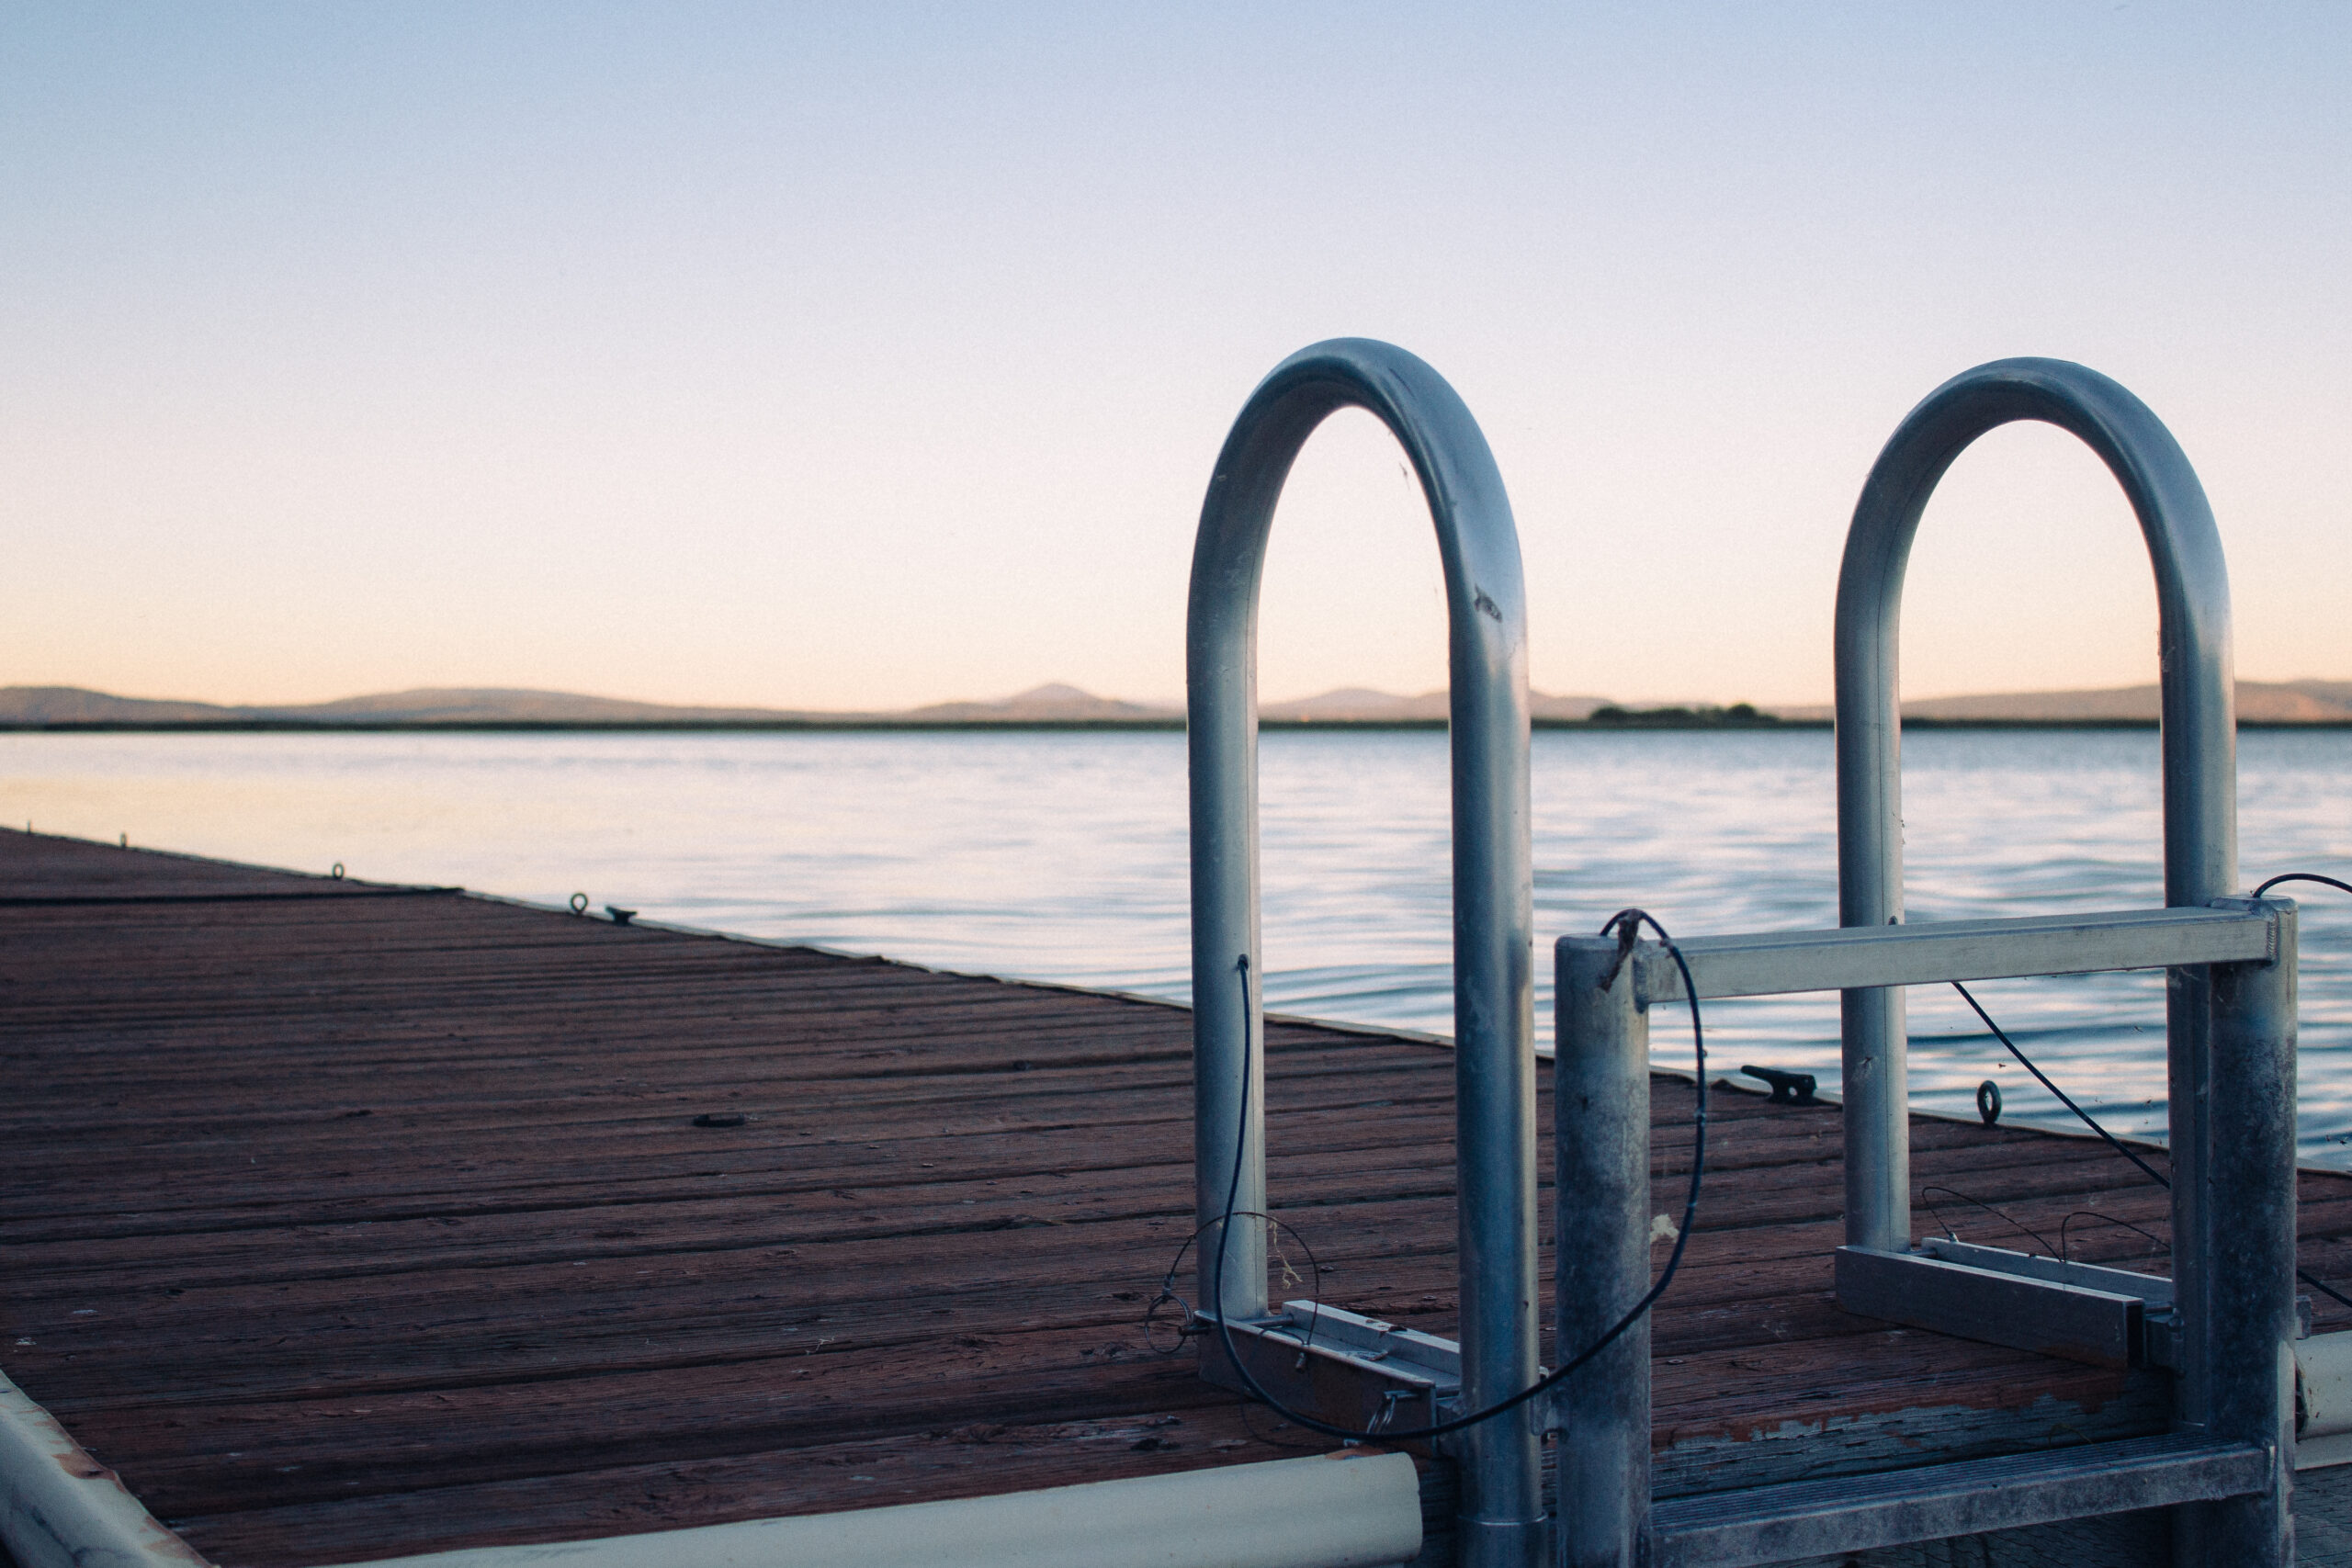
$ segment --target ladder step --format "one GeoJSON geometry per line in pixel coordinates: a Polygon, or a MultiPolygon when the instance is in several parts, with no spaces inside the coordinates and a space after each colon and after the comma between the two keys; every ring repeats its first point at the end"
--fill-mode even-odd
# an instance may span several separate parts
{"type": "Polygon", "coordinates": [[[2002,1529],[2247,1495],[2271,1485],[2276,1455],[2253,1444],[2214,1444],[2191,1433],[2093,1444],[2062,1451],[2005,1456],[1870,1475],[1797,1483],[1660,1501],[1652,1508],[1653,1568],[1736,1568],[1924,1541],[2002,1529]]]}

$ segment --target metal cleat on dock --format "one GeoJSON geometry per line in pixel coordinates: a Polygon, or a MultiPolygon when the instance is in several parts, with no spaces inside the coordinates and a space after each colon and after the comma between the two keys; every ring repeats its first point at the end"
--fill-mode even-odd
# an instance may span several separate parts
{"type": "Polygon", "coordinates": [[[1740,1070],[1743,1075],[1755,1077],[1768,1085],[1770,1090],[1769,1104],[1811,1107],[1824,1103],[1815,1096],[1818,1079],[1813,1075],[1745,1064],[1740,1070]]]}

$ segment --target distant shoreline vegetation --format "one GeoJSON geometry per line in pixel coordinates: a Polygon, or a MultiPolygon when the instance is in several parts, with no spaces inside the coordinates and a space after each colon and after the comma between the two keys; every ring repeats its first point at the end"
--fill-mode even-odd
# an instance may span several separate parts
{"type": "Polygon", "coordinates": [[[1695,706],[1674,705],[1647,708],[1632,708],[1608,704],[1594,710],[1585,723],[1596,727],[1630,727],[1687,728],[1742,728],[1780,725],[1780,716],[1760,710],[1751,704],[1744,702],[1724,706],[1706,705],[1695,706]]]}

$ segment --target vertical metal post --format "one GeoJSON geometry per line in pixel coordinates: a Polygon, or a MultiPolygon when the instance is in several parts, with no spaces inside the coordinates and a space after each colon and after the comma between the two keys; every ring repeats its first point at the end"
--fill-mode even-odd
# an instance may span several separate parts
{"type": "MultiPolygon", "coordinates": [[[[1621,963],[1611,940],[1564,939],[1556,946],[1555,1100],[1557,1355],[1565,1360],[1592,1344],[1634,1305],[1650,1285],[1648,1016],[1635,999],[1634,964],[1621,963]]],[[[1646,1314],[1552,1394],[1556,1427],[1555,1568],[1634,1568],[1641,1561],[1650,1502],[1652,1410],[1650,1321],[1646,1314]]]]}
{"type": "MultiPolygon", "coordinates": [[[[2189,462],[2162,422],[2120,385],[2081,366],[2046,359],[2010,359],[1970,369],[1938,389],[1906,417],[1877,458],[1856,507],[1841,568],[1836,615],[1837,750],[1838,772],[1840,924],[1883,925],[1904,918],[1898,692],[1899,614],[1903,578],[1916,528],[1938,481],[1963,449],[1985,432],[2019,419],[2049,422],[2078,436],[2104,460],[2132,502],[2151,558],[2159,604],[2166,904],[2199,906],[2236,890],[2233,679],[2227,570],[2210,507],[2189,462]]],[[[1849,991],[1842,1005],[1848,1244],[1897,1251],[1910,1245],[1905,1015],[1899,989],[1849,991]]],[[[2201,977],[2177,976],[2168,1005],[2177,1267],[2181,1289],[2192,1291],[2204,1265],[2194,1254],[2204,1085],[2197,1079],[2205,1012],[2201,977]]]]}
{"type": "MultiPolygon", "coordinates": [[[[1448,597],[1453,812],[1458,1200],[1464,1403],[1477,1408],[1528,1387],[1537,1371],[1532,895],[1524,600],[1516,529],[1498,471],[1474,418],[1450,386],[1420,359],[1385,344],[1348,338],[1314,344],[1280,364],[1250,396],[1220,452],[1197,534],[1188,613],[1196,1135],[1196,1212],[1204,1226],[1200,1301],[1239,1317],[1265,1310],[1265,1256],[1259,1226],[1236,1231],[1218,1280],[1215,1231],[1232,1183],[1237,1209],[1264,1208],[1262,1033],[1256,1006],[1244,1009],[1237,960],[1260,969],[1256,752],[1256,613],[1264,547],[1277,501],[1296,453],[1321,421],[1342,407],[1363,407],[1385,423],[1415,467],[1434,521],[1448,597]]],[[[1542,1550],[1539,1439],[1527,1420],[1497,1419],[1469,1428],[1456,1440],[1462,1477],[1461,1561],[1469,1568],[1526,1568],[1542,1550]]]]}
{"type": "Polygon", "coordinates": [[[2228,908],[2268,908],[2277,920],[2278,942],[2272,962],[2212,966],[2210,972],[2209,1146],[2204,1158],[2203,1253],[2211,1270],[2202,1317],[2188,1320],[2190,1336],[2200,1342],[2206,1427],[2214,1438],[2264,1445],[2275,1455],[2272,1486],[2263,1494],[2182,1509],[2176,1545],[2183,1568],[2290,1568],[2295,1560],[2291,1495],[2293,1482],[2296,1191],[2297,911],[2290,900],[2217,900],[2228,908]]]}

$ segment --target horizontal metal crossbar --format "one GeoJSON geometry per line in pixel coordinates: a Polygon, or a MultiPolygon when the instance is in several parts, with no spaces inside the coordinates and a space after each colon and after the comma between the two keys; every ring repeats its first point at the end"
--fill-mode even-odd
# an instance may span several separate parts
{"type": "Polygon", "coordinates": [[[1653,1568],[1739,1568],[1913,1543],[1990,1530],[2252,1494],[2271,1485],[2274,1455],[2252,1444],[2218,1445],[2189,1435],[2168,1435],[1870,1475],[1800,1483],[1662,1501],[1652,1509],[1653,1568]]]}
{"type": "MultiPolygon", "coordinates": [[[[2011,919],[1956,921],[1693,938],[1678,942],[1702,999],[2267,960],[2276,955],[2275,918],[2266,910],[2174,908],[2011,919]]],[[[1642,942],[1634,950],[1635,996],[1644,1006],[1682,999],[1686,990],[1674,959],[1659,943],[1642,942]]],[[[1563,945],[1611,947],[1610,938],[1561,938],[1563,945]]]]}

